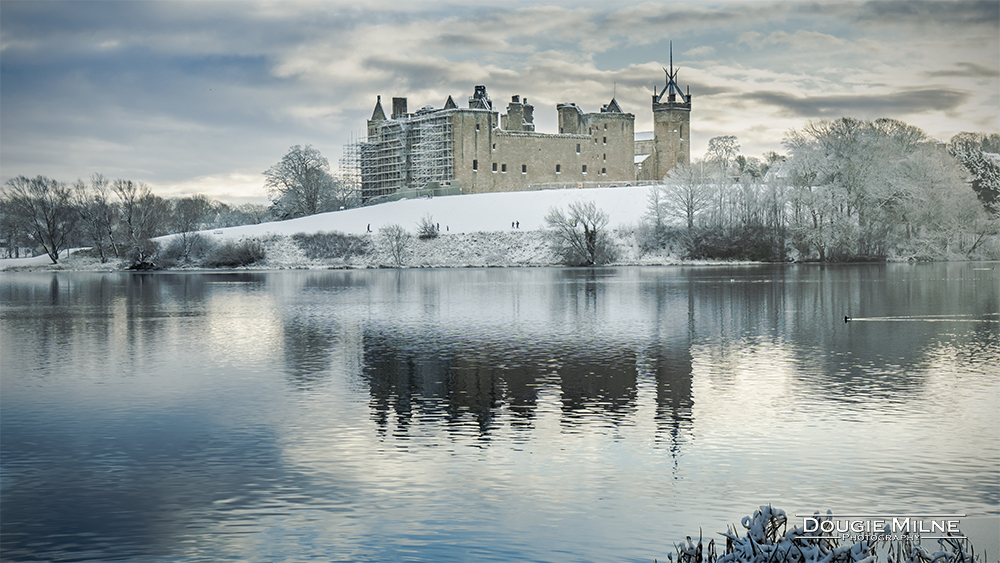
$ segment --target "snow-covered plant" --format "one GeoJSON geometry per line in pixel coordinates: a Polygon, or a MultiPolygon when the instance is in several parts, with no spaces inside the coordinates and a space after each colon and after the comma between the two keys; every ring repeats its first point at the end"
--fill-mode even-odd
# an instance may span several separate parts
{"type": "Polygon", "coordinates": [[[568,214],[557,208],[551,208],[545,218],[548,229],[547,234],[555,254],[566,264],[571,266],[598,265],[609,263],[615,259],[616,251],[606,229],[609,219],[607,214],[599,210],[594,202],[574,202],[569,205],[568,214]]]}
{"type": "Polygon", "coordinates": [[[815,530],[807,531],[798,526],[787,529],[787,514],[782,510],[765,505],[742,519],[743,536],[734,528],[722,534],[726,539],[725,552],[720,556],[715,554],[714,539],[705,546],[700,536],[696,544],[689,535],[680,545],[675,545],[676,554],[669,554],[667,559],[681,563],[879,563],[879,552],[876,548],[880,545],[882,553],[887,554],[887,563],[978,563],[973,548],[965,538],[949,538],[938,540],[940,549],[933,553],[920,545],[918,540],[905,537],[876,544],[867,540],[841,545],[840,538],[824,536],[822,523],[833,516],[816,513],[814,517],[820,524],[815,530]]]}
{"type": "Polygon", "coordinates": [[[434,223],[432,215],[426,214],[422,218],[418,224],[418,238],[423,239],[431,239],[436,238],[439,234],[439,227],[434,223]]]}
{"type": "Polygon", "coordinates": [[[380,229],[379,234],[380,244],[384,251],[395,266],[401,266],[404,264],[406,255],[408,250],[410,235],[403,227],[397,224],[390,224],[380,229]]]}

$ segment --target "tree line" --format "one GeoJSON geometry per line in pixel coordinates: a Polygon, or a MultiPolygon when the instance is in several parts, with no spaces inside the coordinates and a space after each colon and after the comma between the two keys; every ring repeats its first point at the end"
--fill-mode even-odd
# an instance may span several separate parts
{"type": "Polygon", "coordinates": [[[48,255],[53,263],[57,263],[61,252],[73,247],[90,247],[92,252],[102,263],[114,258],[124,259],[135,265],[148,264],[159,248],[151,239],[163,235],[262,222],[273,218],[267,206],[256,204],[231,205],[200,195],[171,199],[166,199],[154,194],[146,183],[125,179],[110,179],[100,174],[94,174],[87,183],[81,180],[68,184],[42,176],[33,177],[18,176],[7,181],[0,197],[0,239],[4,242],[3,257],[16,258],[26,252],[41,251],[48,255]]]}
{"type": "Polygon", "coordinates": [[[843,118],[806,124],[802,130],[790,130],[782,143],[788,154],[767,153],[761,158],[740,155],[738,139],[732,135],[712,138],[705,158],[672,170],[662,185],[650,189],[646,224],[642,225],[642,243],[651,248],[671,247],[690,258],[839,261],[973,257],[988,244],[995,255],[1000,249],[1000,134],[961,133],[946,143],[936,142],[919,129],[894,119],[863,120],[843,118]]]}
{"type": "Polygon", "coordinates": [[[151,239],[167,234],[182,233],[177,251],[185,258],[201,240],[186,234],[195,231],[280,220],[356,206],[358,202],[352,190],[347,190],[330,172],[328,161],[313,146],[292,146],[280,161],[263,173],[265,178],[264,186],[271,202],[270,206],[255,204],[231,205],[200,195],[165,200],[154,193],[146,183],[125,179],[110,179],[95,173],[87,183],[81,180],[68,184],[43,176],[33,177],[19,176],[6,181],[0,198],[0,257],[15,258],[25,253],[44,252],[56,264],[62,251],[75,247],[90,247],[90,251],[104,263],[113,258],[124,259],[133,267],[151,264],[160,249],[151,239]]]}

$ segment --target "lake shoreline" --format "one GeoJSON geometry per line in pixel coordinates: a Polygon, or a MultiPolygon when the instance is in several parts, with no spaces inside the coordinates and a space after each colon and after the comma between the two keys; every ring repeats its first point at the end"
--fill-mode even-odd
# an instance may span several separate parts
{"type": "MultiPolygon", "coordinates": [[[[380,244],[376,235],[372,232],[369,246],[364,253],[345,257],[325,258],[309,258],[288,234],[269,234],[259,237],[264,247],[265,258],[253,264],[233,267],[210,267],[191,263],[146,270],[134,270],[124,267],[124,260],[116,259],[102,263],[98,258],[89,255],[84,248],[71,250],[68,258],[61,258],[59,264],[52,264],[48,256],[42,255],[29,258],[0,259],[0,271],[67,271],[82,272],[135,271],[147,272],[158,271],[181,272],[315,270],[361,270],[382,269],[568,267],[553,255],[544,231],[539,230],[505,231],[442,234],[432,239],[411,238],[402,264],[398,264],[380,244]]],[[[631,232],[616,231],[611,235],[618,252],[618,259],[600,267],[641,266],[711,266],[765,264],[835,264],[940,262],[955,261],[970,262],[979,260],[909,260],[901,258],[896,260],[844,262],[790,261],[779,262],[714,259],[684,259],[673,248],[649,252],[642,249],[631,232]]],[[[163,245],[176,235],[169,235],[160,240],[163,245]]]]}

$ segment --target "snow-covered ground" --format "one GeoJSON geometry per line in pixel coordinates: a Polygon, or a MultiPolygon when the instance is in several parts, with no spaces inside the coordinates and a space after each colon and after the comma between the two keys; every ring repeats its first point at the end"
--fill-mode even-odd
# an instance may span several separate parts
{"type": "Polygon", "coordinates": [[[438,223],[442,234],[457,233],[490,232],[509,230],[519,222],[521,230],[538,230],[544,228],[544,217],[551,207],[566,208],[570,203],[578,201],[593,201],[597,207],[609,215],[610,228],[638,222],[646,209],[646,200],[649,187],[628,187],[551,190],[462,195],[406,200],[316,215],[278,222],[273,222],[207,231],[217,237],[236,238],[269,234],[293,234],[303,232],[336,231],[348,234],[365,234],[369,228],[374,232],[387,225],[398,224],[414,234],[422,217],[429,214],[438,223]]]}
{"type": "MultiPolygon", "coordinates": [[[[297,233],[338,232],[372,237],[374,243],[380,229],[396,223],[415,236],[422,218],[429,215],[440,227],[441,236],[432,240],[412,239],[405,266],[507,266],[544,265],[556,263],[544,238],[545,216],[551,208],[566,209],[573,201],[592,202],[610,217],[608,228],[614,232],[622,263],[676,263],[671,256],[640,256],[628,228],[639,223],[646,210],[648,187],[613,187],[463,195],[406,200],[282,221],[204,231],[200,233],[217,242],[253,237],[264,238],[268,259],[256,267],[275,268],[343,266],[350,267],[375,267],[392,263],[376,244],[374,253],[345,262],[309,260],[288,237],[297,233]]],[[[50,261],[46,255],[32,258],[0,260],[0,269],[48,267],[50,261]]],[[[65,269],[107,269],[94,259],[74,258],[59,261],[65,269]]],[[[158,238],[165,245],[174,235],[158,238]]]]}

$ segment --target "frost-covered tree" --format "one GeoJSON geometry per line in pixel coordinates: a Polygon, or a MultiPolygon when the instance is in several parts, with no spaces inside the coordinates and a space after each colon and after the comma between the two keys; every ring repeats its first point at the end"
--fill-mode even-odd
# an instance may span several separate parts
{"type": "Polygon", "coordinates": [[[545,218],[548,229],[548,236],[554,252],[565,264],[575,266],[607,264],[615,259],[615,248],[608,235],[606,228],[609,221],[607,214],[599,210],[594,202],[574,202],[569,205],[567,214],[556,208],[551,208],[545,218]]]}
{"type": "Polygon", "coordinates": [[[265,177],[265,188],[276,210],[276,215],[282,218],[289,218],[310,215],[339,209],[341,203],[338,198],[338,181],[331,175],[328,161],[318,150],[309,145],[302,147],[297,145],[290,148],[287,154],[276,164],[263,173],[265,177]]]}
{"type": "Polygon", "coordinates": [[[962,132],[952,138],[948,144],[949,152],[959,160],[972,176],[971,183],[973,189],[986,207],[996,215],[1000,215],[1000,134],[991,134],[962,132]]]}
{"type": "Polygon", "coordinates": [[[382,227],[379,231],[379,237],[380,245],[390,258],[395,266],[399,267],[403,266],[409,249],[410,235],[403,227],[397,224],[392,224],[382,227]]]}
{"type": "MultiPolygon", "coordinates": [[[[841,260],[861,258],[885,258],[911,247],[915,237],[939,236],[953,227],[947,227],[961,201],[968,201],[969,189],[962,181],[956,167],[946,165],[947,156],[937,149],[937,143],[917,128],[894,119],[862,120],[842,118],[837,120],[810,123],[800,131],[790,131],[784,142],[791,155],[789,174],[791,181],[791,224],[793,243],[803,255],[815,255],[821,260],[841,260]],[[920,209],[926,202],[929,193],[940,199],[937,205],[920,209]]],[[[949,244],[944,244],[950,252],[956,250],[949,244]]]]}
{"type": "Polygon", "coordinates": [[[661,202],[665,215],[671,215],[682,219],[688,229],[692,229],[697,215],[707,208],[711,204],[713,195],[713,188],[700,173],[700,162],[692,165],[679,165],[671,171],[663,185],[650,188],[656,195],[656,199],[661,202]]]}

